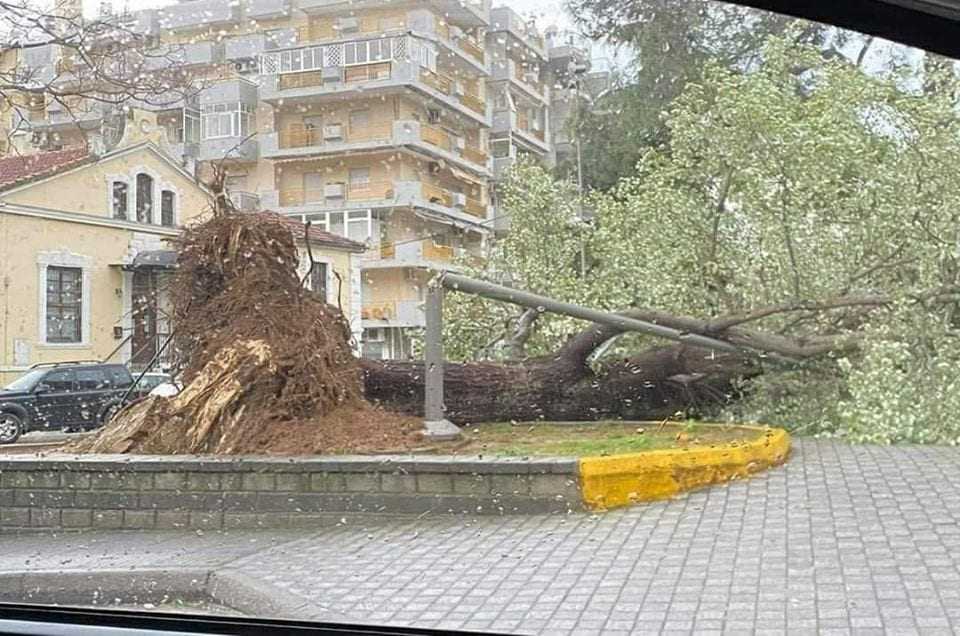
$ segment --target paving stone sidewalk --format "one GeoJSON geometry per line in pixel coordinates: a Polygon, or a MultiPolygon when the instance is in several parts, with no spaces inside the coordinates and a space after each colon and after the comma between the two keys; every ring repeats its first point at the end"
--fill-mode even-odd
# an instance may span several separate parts
{"type": "Polygon", "coordinates": [[[601,514],[467,518],[449,517],[353,522],[307,531],[251,531],[199,534],[182,532],[93,533],[74,535],[0,535],[0,570],[178,567],[225,569],[265,583],[292,606],[304,602],[297,616],[534,634],[723,633],[958,633],[960,623],[960,450],[941,447],[855,447],[827,442],[800,441],[787,465],[748,480],[703,490],[669,501],[601,514]]]}

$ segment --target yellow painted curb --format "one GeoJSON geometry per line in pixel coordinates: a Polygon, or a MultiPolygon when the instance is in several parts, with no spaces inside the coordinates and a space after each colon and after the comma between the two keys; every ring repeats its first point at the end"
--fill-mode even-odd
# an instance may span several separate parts
{"type": "Polygon", "coordinates": [[[763,436],[753,441],[700,448],[659,450],[612,456],[581,458],[579,462],[581,493],[585,506],[590,509],[605,509],[623,506],[635,502],[670,498],[678,493],[702,486],[742,477],[784,462],[790,450],[790,436],[785,430],[743,426],[738,428],[763,432],[763,436]]]}

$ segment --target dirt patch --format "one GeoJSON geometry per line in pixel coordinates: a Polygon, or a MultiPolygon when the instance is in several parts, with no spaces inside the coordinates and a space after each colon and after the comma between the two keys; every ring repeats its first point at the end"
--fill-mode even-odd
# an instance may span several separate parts
{"type": "Polygon", "coordinates": [[[466,440],[454,446],[422,449],[427,452],[458,454],[503,456],[598,456],[666,449],[709,447],[758,439],[764,432],[734,426],[710,425],[695,422],[678,423],[643,422],[637,423],[600,422],[596,423],[548,423],[482,424],[465,429],[466,440]]]}

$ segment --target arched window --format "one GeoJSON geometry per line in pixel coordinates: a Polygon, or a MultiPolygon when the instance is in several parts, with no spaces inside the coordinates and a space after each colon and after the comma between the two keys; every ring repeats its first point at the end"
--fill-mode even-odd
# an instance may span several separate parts
{"type": "Polygon", "coordinates": [[[161,193],[161,225],[171,227],[174,225],[175,193],[169,190],[163,190],[161,193]]]}
{"type": "Polygon", "coordinates": [[[152,220],[153,198],[153,178],[146,174],[141,173],[136,176],[136,221],[142,223],[150,223],[152,220]]]}

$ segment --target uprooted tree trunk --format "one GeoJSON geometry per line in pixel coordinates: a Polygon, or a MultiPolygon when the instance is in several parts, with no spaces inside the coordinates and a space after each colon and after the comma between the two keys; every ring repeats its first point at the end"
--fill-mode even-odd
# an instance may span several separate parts
{"type": "MultiPolygon", "coordinates": [[[[719,353],[683,345],[654,347],[627,358],[602,363],[596,371],[588,364],[588,358],[602,344],[623,331],[615,327],[595,326],[574,337],[554,354],[513,364],[484,363],[447,363],[444,367],[444,399],[447,418],[457,423],[541,419],[574,421],[613,418],[645,419],[666,417],[691,407],[720,403],[729,396],[733,381],[761,373],[761,365],[750,355],[719,353]]],[[[365,392],[368,399],[407,414],[421,415],[423,411],[424,385],[423,362],[363,361],[365,392]]]]}
{"type": "MultiPolygon", "coordinates": [[[[841,310],[847,318],[861,320],[869,311],[891,305],[893,296],[879,295],[840,295],[815,302],[791,302],[705,320],[646,309],[627,310],[621,315],[724,341],[740,348],[744,353],[713,352],[702,348],[678,344],[650,348],[625,358],[602,362],[595,370],[587,362],[591,354],[606,341],[624,332],[618,327],[594,326],[580,333],[551,355],[512,364],[482,363],[447,363],[444,368],[444,394],[447,417],[457,423],[532,419],[569,420],[593,420],[607,418],[653,419],[670,416],[684,410],[720,405],[737,393],[737,381],[757,376],[772,367],[765,360],[774,355],[780,360],[804,361],[857,349],[862,337],[855,332],[838,331],[792,336],[744,326],[776,315],[789,314],[810,318],[841,310]]],[[[422,362],[363,362],[366,398],[407,414],[420,415],[423,411],[424,379],[422,362]]],[[[954,302],[960,289],[940,288],[914,297],[915,302],[954,302]]]]}

